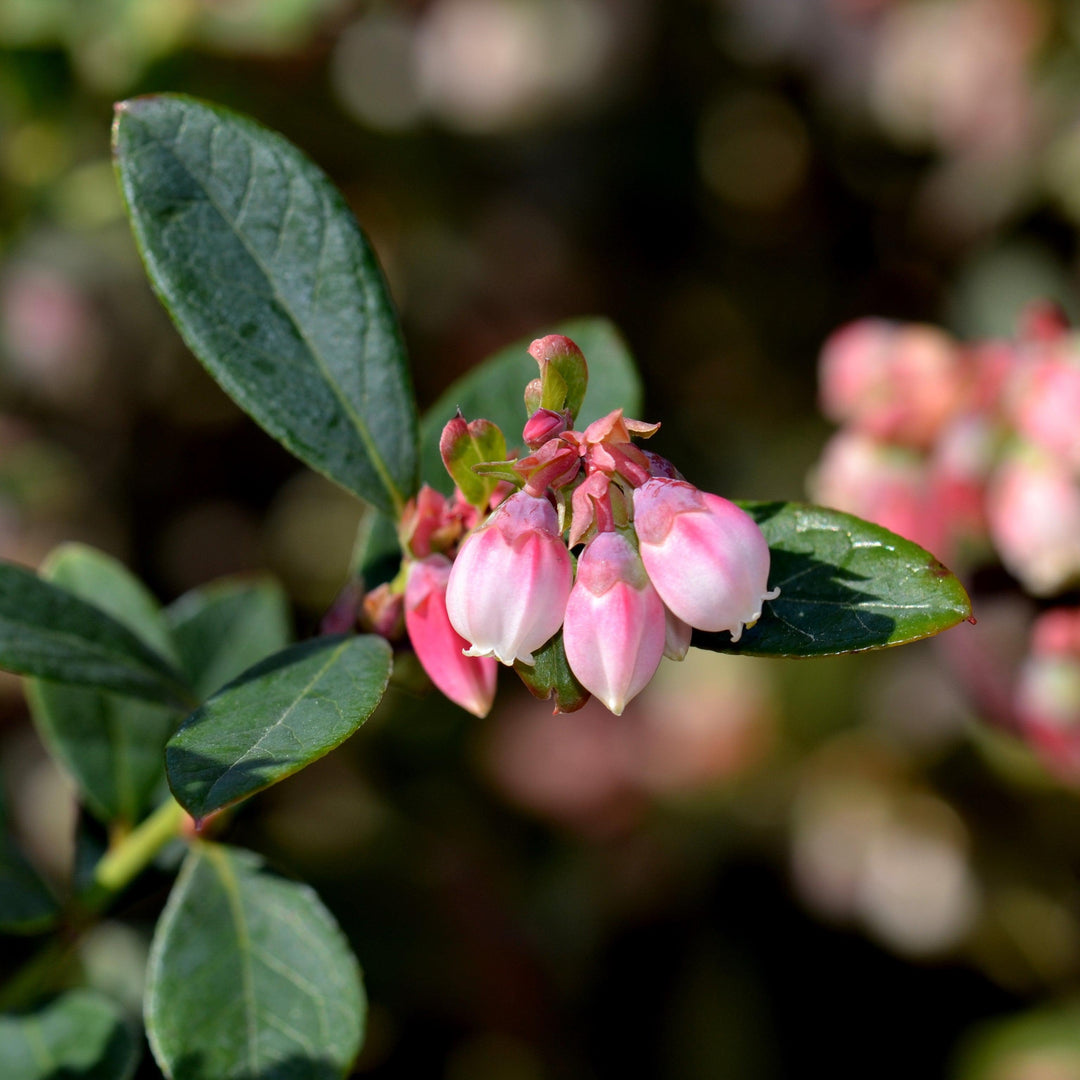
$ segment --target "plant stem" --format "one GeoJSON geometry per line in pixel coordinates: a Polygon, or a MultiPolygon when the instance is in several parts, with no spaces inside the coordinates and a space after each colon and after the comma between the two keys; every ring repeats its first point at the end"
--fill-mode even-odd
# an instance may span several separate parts
{"type": "Polygon", "coordinates": [[[93,911],[98,911],[145,869],[162,847],[177,836],[185,812],[171,796],[117,844],[111,847],[95,868],[93,888],[83,904],[93,911]]]}
{"type": "Polygon", "coordinates": [[[87,892],[73,901],[54,937],[26,962],[0,989],[0,1010],[10,1010],[30,1004],[43,992],[54,987],[80,937],[123,890],[146,868],[161,849],[178,835],[186,813],[171,796],[140,824],[113,844],[96,866],[92,885],[87,892]]]}

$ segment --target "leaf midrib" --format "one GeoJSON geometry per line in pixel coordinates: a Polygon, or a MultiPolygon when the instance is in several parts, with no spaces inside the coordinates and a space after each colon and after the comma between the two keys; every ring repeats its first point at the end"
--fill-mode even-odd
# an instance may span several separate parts
{"type": "Polygon", "coordinates": [[[227,768],[214,782],[203,801],[204,806],[211,804],[217,790],[239,766],[257,752],[270,734],[284,723],[301,702],[308,697],[312,689],[323,677],[331,666],[337,662],[341,654],[353,639],[347,638],[335,647],[325,662],[304,687],[293,699],[285,710],[269,725],[263,731],[256,742],[227,768]]]}
{"type": "MultiPolygon", "coordinates": [[[[196,185],[205,199],[241,244],[270,286],[273,297],[278,303],[308,351],[327,384],[357,431],[372,466],[385,490],[390,497],[396,516],[400,516],[405,499],[390,475],[367,425],[331,375],[319,351],[313,344],[298,318],[277,287],[276,281],[261,258],[229,216],[177,150],[175,144],[157,136],[145,122],[143,127],[153,141],[167,151],[196,185]]],[[[322,192],[317,192],[324,215],[319,261],[326,241],[326,205],[322,192]]],[[[254,156],[250,145],[245,138],[252,174],[254,174],[254,156]]],[[[294,178],[286,169],[290,190],[294,178]]],[[[211,141],[219,128],[215,127],[211,132],[211,141]]]]}
{"type": "Polygon", "coordinates": [[[209,844],[202,853],[210,862],[220,881],[235,931],[240,962],[241,984],[245,1016],[248,1057],[252,1077],[258,1076],[259,1070],[257,1005],[251,960],[252,946],[238,881],[224,850],[209,844]]]}

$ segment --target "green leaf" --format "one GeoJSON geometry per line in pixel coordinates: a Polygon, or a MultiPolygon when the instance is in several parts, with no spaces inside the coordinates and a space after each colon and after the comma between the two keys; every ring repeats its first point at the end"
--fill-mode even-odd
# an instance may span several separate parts
{"type": "Polygon", "coordinates": [[[166,747],[166,772],[177,801],[198,819],[286,778],[333,749],[359,728],[379,703],[387,685],[391,668],[391,648],[383,638],[370,635],[357,637],[323,637],[293,646],[256,665],[216,694],[186,719],[166,747]]]}
{"type": "Polygon", "coordinates": [[[153,701],[178,705],[190,704],[191,694],[171,665],[121,623],[68,591],[46,583],[30,571],[10,563],[0,562],[0,668],[72,684],[84,684],[153,701]]]}
{"type": "Polygon", "coordinates": [[[586,357],[589,371],[588,388],[578,428],[616,408],[623,408],[627,415],[636,418],[641,409],[642,387],[627,346],[612,323],[603,318],[583,317],[540,329],[537,333],[504,348],[453,383],[424,415],[421,428],[421,479],[447,494],[453,489],[439,453],[440,432],[459,407],[467,420],[484,418],[497,424],[504,431],[509,447],[521,447],[521,432],[527,417],[523,397],[525,386],[539,374],[538,364],[527,352],[532,340],[552,332],[572,338],[586,357]]]}
{"type": "Polygon", "coordinates": [[[191,590],[171,605],[166,613],[180,657],[180,666],[202,700],[263,658],[286,647],[292,638],[287,596],[281,586],[271,578],[257,579],[225,579],[191,590]]]}
{"type": "Polygon", "coordinates": [[[474,467],[485,462],[504,461],[507,450],[505,438],[500,428],[486,419],[481,418],[466,422],[461,416],[455,416],[442,430],[439,444],[441,458],[447,471],[467,501],[478,508],[486,508],[497,483],[473,471],[474,467]]]}
{"type": "MultiPolygon", "coordinates": [[[[164,775],[163,749],[182,716],[179,710],[92,688],[71,686],[47,680],[31,680],[26,692],[37,729],[50,751],[74,777],[89,808],[103,821],[121,819],[133,824],[151,807],[160,791],[164,775]]],[[[176,650],[156,600],[122,564],[101,552],[79,544],[65,544],[52,553],[41,570],[44,578],[100,608],[156,651],[175,660],[176,650]]]]}
{"type": "Polygon", "coordinates": [[[533,654],[535,663],[532,667],[515,661],[514,669],[532,694],[540,700],[554,699],[555,708],[558,712],[569,713],[581,708],[589,699],[590,695],[576,678],[570,668],[564,651],[562,630],[533,654]]]}
{"type": "Polygon", "coordinates": [[[104,996],[88,990],[73,990],[32,1012],[18,1015],[0,1016],[0,1057],[4,1080],[129,1080],[138,1064],[139,1046],[116,1006],[104,996]]]}
{"type": "Polygon", "coordinates": [[[729,634],[694,632],[693,645],[711,650],[765,656],[823,656],[903,644],[930,636],[954,626],[971,615],[970,600],[957,578],[923,548],[878,526],[839,511],[793,503],[739,503],[756,519],[772,551],[769,587],[780,586],[780,597],[765,603],[761,619],[733,645],[729,634]]]}
{"type": "Polygon", "coordinates": [[[156,95],[129,100],[117,106],[113,145],[120,182],[135,236],[151,282],[190,348],[237,404],[302,461],[388,513],[396,513],[417,487],[417,418],[403,342],[388,291],[374,253],[341,196],[322,171],[288,141],[246,117],[181,95],[156,95]]]}
{"type": "Polygon", "coordinates": [[[340,929],[311,888],[274,875],[254,853],[202,843],[190,852],[155,931],[148,971],[145,1017],[151,1048],[161,1069],[172,1080],[326,1080],[345,1075],[361,1045],[367,1005],[357,964],[340,929]]]}
{"type": "Polygon", "coordinates": [[[1027,1077],[1072,1077],[1080,1071],[1080,1001],[1073,998],[980,1025],[964,1038],[948,1075],[956,1080],[998,1080],[1027,1077]]]}
{"type": "Polygon", "coordinates": [[[7,933],[35,933],[49,927],[59,913],[59,907],[53,894],[9,837],[0,835],[0,931],[7,933]]]}

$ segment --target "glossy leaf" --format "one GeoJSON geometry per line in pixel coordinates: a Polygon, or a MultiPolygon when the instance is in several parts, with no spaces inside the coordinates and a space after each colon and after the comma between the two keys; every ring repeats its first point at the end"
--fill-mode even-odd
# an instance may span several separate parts
{"type": "Polygon", "coordinates": [[[7,933],[34,933],[47,928],[54,920],[59,912],[57,901],[50,890],[9,837],[0,835],[0,931],[7,933]]]}
{"type": "Polygon", "coordinates": [[[772,552],[769,587],[780,586],[780,597],[765,604],[760,621],[733,644],[728,633],[693,633],[693,645],[710,650],[767,656],[823,656],[902,644],[930,636],[954,626],[971,615],[970,601],[961,583],[927,551],[885,529],[839,511],[792,503],[739,503],[758,521],[772,552]]]}
{"type": "Polygon", "coordinates": [[[138,1064],[139,1046],[116,1006],[104,996],[88,990],[73,990],[32,1012],[16,1015],[0,1016],[0,1055],[4,1080],[129,1080],[138,1064]]]}
{"type": "Polygon", "coordinates": [[[204,699],[263,658],[286,647],[292,636],[287,598],[281,586],[271,578],[261,579],[225,579],[191,590],[170,606],[165,613],[180,657],[180,665],[200,699],[204,699]]]}
{"type": "Polygon", "coordinates": [[[439,454],[439,440],[443,427],[460,408],[467,421],[484,417],[501,427],[510,448],[521,448],[521,432],[527,417],[523,396],[526,385],[539,375],[538,363],[527,353],[531,340],[552,332],[570,337],[579,346],[589,365],[588,388],[578,428],[616,408],[623,408],[628,416],[637,417],[641,409],[641,384],[627,346],[610,320],[587,317],[569,320],[550,327],[540,328],[537,333],[506,347],[455,381],[425,413],[421,427],[422,479],[447,494],[453,489],[439,454]]]}
{"type": "Polygon", "coordinates": [[[589,700],[590,694],[580,683],[570,669],[564,650],[561,630],[534,654],[535,665],[531,666],[515,661],[514,668],[530,692],[540,700],[553,700],[555,711],[565,713],[573,712],[580,708],[589,700]]]}
{"type": "Polygon", "coordinates": [[[388,291],[374,253],[341,196],[321,170],[283,137],[238,114],[182,96],[159,95],[133,99],[117,106],[114,149],[123,195],[149,278],[190,348],[241,408],[308,465],[387,512],[395,512],[417,487],[417,419],[404,347],[388,291]]]}
{"type": "Polygon", "coordinates": [[[0,667],[16,672],[74,684],[88,685],[149,700],[178,705],[189,703],[191,695],[177,672],[163,657],[143,643],[133,632],[97,607],[92,606],[70,592],[43,581],[32,572],[10,563],[0,563],[0,667]]]}
{"type": "Polygon", "coordinates": [[[370,636],[317,638],[285,650],[261,662],[222,689],[186,719],[166,747],[166,768],[170,785],[178,801],[197,819],[288,777],[340,744],[371,715],[384,693],[391,670],[391,648],[383,638],[370,636]]]}
{"type": "MultiPolygon", "coordinates": [[[[159,796],[164,774],[163,752],[166,741],[183,716],[180,710],[105,691],[34,679],[26,687],[34,721],[45,744],[77,782],[85,802],[100,819],[136,822],[159,796]]],[[[98,550],[77,544],[65,544],[52,553],[41,570],[44,578],[102,609],[137,636],[145,645],[174,660],[176,654],[169,631],[154,598],[123,565],[98,550]]]]}
{"type": "Polygon", "coordinates": [[[147,1031],[156,1062],[171,1080],[330,1080],[346,1073],[360,1047],[367,1009],[358,966],[338,926],[311,888],[274,875],[252,852],[201,843],[190,852],[157,927],[151,951],[145,1009],[147,1031]]]}

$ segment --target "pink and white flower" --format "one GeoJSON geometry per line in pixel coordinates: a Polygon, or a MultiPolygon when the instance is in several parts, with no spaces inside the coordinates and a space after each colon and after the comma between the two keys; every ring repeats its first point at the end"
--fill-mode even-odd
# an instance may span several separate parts
{"type": "Polygon", "coordinates": [[[581,684],[618,716],[628,702],[648,684],[663,657],[666,637],[666,611],[632,543],[617,531],[600,532],[585,548],[578,560],[577,579],[567,602],[563,630],[563,642],[569,666],[581,684]]]}
{"type": "Polygon", "coordinates": [[[519,491],[504,501],[475,532],[464,540],[450,573],[447,591],[447,608],[451,625],[468,643],[467,657],[493,657],[510,666],[517,660],[532,665],[534,652],[559,630],[574,576],[569,553],[560,533],[557,514],[548,499],[519,491]]]}
{"type": "Polygon", "coordinates": [[[730,630],[733,640],[738,641],[745,626],[751,626],[760,618],[763,601],[775,598],[780,590],[767,591],[770,555],[765,538],[752,518],[730,501],[702,491],[684,481],[653,478],[634,491],[634,525],[644,566],[661,599],[676,617],[696,628],[708,631],[730,630]]]}
{"type": "Polygon", "coordinates": [[[453,701],[478,717],[486,716],[491,707],[496,689],[497,665],[491,658],[465,656],[468,643],[454,629],[450,622],[446,605],[447,585],[451,570],[450,560],[444,555],[436,554],[412,563],[409,568],[404,601],[406,630],[419,660],[438,689],[453,701]]]}

